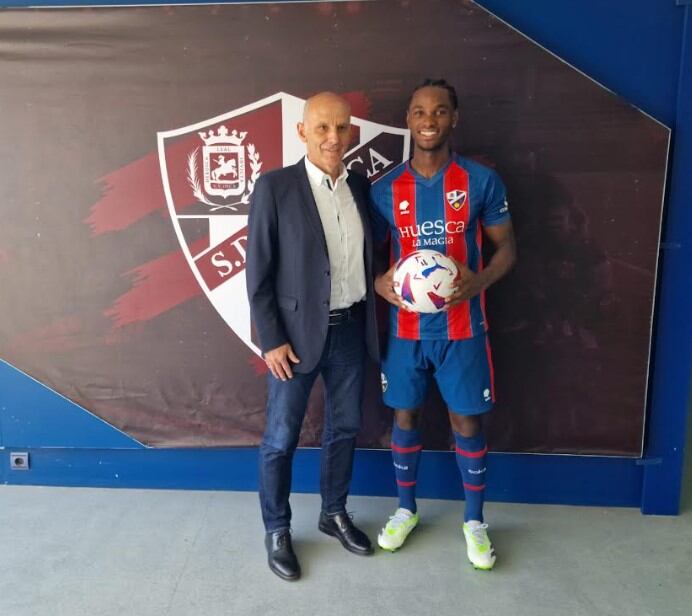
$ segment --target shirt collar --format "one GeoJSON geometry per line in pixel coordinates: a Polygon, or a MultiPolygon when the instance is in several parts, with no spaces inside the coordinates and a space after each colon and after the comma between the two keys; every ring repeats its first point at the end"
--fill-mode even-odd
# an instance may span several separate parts
{"type": "MultiPolygon", "coordinates": [[[[307,173],[312,183],[318,186],[320,185],[324,185],[331,189],[332,182],[331,177],[320,169],[305,156],[304,160],[307,173]]],[[[346,180],[348,173],[346,167],[342,163],[341,167],[341,171],[336,181],[335,186],[346,180]]]]}

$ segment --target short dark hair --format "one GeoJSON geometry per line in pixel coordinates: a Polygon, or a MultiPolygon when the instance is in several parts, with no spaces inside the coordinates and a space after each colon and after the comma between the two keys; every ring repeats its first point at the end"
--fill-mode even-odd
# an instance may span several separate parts
{"type": "Polygon", "coordinates": [[[455,88],[444,79],[440,79],[426,78],[422,83],[412,90],[409,100],[409,107],[414,94],[421,89],[427,87],[438,87],[446,90],[448,93],[454,111],[458,109],[458,97],[455,88]]]}

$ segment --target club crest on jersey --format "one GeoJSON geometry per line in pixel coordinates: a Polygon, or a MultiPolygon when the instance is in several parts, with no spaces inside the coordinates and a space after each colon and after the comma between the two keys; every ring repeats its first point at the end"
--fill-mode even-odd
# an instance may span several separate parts
{"type": "Polygon", "coordinates": [[[446,198],[448,203],[455,211],[459,211],[465,203],[467,198],[467,194],[466,191],[460,190],[453,190],[446,193],[446,198]]]}
{"type": "MultiPolygon", "coordinates": [[[[204,294],[230,328],[257,356],[261,354],[251,323],[250,309],[246,294],[245,270],[248,217],[252,193],[262,173],[296,163],[305,155],[305,148],[294,127],[302,118],[305,100],[280,91],[270,96],[211,118],[183,127],[158,133],[158,153],[163,187],[171,220],[183,254],[204,294]]],[[[409,157],[410,134],[407,130],[352,117],[351,122],[357,129],[359,140],[344,157],[346,167],[367,176],[372,182],[409,157]]]]}

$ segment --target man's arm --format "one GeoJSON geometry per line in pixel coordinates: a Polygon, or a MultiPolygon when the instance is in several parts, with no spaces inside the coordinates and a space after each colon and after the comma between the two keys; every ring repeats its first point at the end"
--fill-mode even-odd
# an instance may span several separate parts
{"type": "Polygon", "coordinates": [[[497,281],[510,271],[516,260],[516,246],[511,220],[500,224],[489,226],[484,228],[485,235],[490,239],[495,249],[490,260],[481,272],[475,273],[464,264],[457,263],[460,274],[454,293],[447,298],[447,309],[461,302],[469,299],[479,294],[497,281]]]}
{"type": "Polygon", "coordinates": [[[275,377],[284,380],[292,377],[290,362],[298,363],[299,359],[292,350],[279,316],[275,290],[275,282],[278,242],[276,204],[269,182],[260,177],[255,187],[250,206],[248,225],[248,238],[246,262],[247,291],[252,314],[265,362],[275,377]]]}

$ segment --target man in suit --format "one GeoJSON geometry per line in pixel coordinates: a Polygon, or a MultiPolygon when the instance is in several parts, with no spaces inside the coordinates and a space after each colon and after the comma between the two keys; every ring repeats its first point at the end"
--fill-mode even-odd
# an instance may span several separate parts
{"type": "Polygon", "coordinates": [[[301,570],[291,544],[289,503],[292,463],[309,395],[316,378],[321,374],[325,385],[325,413],[322,439],[320,492],[322,501],[318,529],[338,539],[347,550],[363,556],[373,552],[369,538],[353,524],[345,509],[351,476],[355,441],[360,425],[365,355],[378,356],[372,274],[372,240],[367,209],[368,180],[345,169],[342,159],[350,143],[350,108],[346,100],[327,91],[307,100],[302,121],[297,127],[299,137],[306,144],[307,156],[296,164],[262,175],[255,186],[250,209],[246,270],[248,293],[255,328],[269,373],[265,431],[260,448],[260,501],[266,533],[265,542],[270,570],[285,580],[299,579],[301,570]]]}

